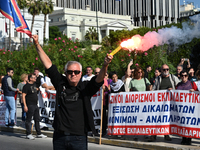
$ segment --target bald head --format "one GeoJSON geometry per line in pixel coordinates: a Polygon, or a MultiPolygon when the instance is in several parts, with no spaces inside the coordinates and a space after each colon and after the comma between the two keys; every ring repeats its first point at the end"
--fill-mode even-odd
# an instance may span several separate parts
{"type": "Polygon", "coordinates": [[[99,68],[95,68],[95,75],[98,75],[101,69],[99,68]]]}
{"type": "Polygon", "coordinates": [[[168,77],[169,75],[169,66],[165,64],[163,66],[162,64],[161,72],[163,77],[168,77]]]}

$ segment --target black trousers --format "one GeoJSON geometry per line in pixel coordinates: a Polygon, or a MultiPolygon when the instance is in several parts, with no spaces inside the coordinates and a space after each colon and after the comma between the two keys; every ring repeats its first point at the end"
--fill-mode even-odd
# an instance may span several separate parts
{"type": "Polygon", "coordinates": [[[33,117],[35,125],[35,129],[37,133],[37,135],[40,135],[41,133],[39,122],[40,122],[39,109],[37,105],[31,105],[27,106],[28,108],[28,112],[26,114],[26,123],[25,121],[26,129],[26,133],[27,135],[31,134],[31,123],[32,117],[33,117]]]}

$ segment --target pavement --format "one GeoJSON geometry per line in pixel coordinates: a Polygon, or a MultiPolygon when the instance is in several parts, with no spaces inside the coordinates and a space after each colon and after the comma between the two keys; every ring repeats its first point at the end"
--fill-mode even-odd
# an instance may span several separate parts
{"type": "MultiPolygon", "coordinates": [[[[164,136],[157,136],[157,138],[155,142],[150,142],[146,141],[149,140],[143,137],[145,136],[138,136],[137,135],[138,139],[137,141],[134,141],[135,136],[124,136],[123,140],[119,137],[115,138],[111,138],[111,137],[107,135],[101,138],[101,144],[104,144],[116,146],[131,148],[136,148],[146,150],[200,150],[200,139],[192,139],[192,145],[182,145],[180,144],[182,139],[182,137],[175,135],[170,135],[170,136],[172,139],[172,141],[166,141],[164,140],[164,136]]],[[[21,118],[19,117],[21,113],[20,112],[20,107],[18,104],[17,111],[17,125],[19,125],[19,126],[15,126],[15,128],[11,128],[2,126],[0,126],[0,131],[4,131],[9,132],[26,134],[26,129],[20,126],[21,118]]],[[[98,136],[88,136],[88,142],[96,143],[99,144],[100,142],[100,137],[98,136]]],[[[43,134],[48,136],[49,137],[53,137],[53,129],[51,128],[50,127],[48,131],[42,130],[41,130],[43,134]]],[[[32,135],[36,135],[36,133],[34,129],[32,135]]]]}

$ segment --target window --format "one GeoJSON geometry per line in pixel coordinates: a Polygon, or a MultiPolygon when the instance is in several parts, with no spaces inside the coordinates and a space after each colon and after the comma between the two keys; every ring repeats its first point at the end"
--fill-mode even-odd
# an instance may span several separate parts
{"type": "Polygon", "coordinates": [[[72,41],[75,41],[76,37],[76,34],[74,33],[72,33],[72,41]]]}
{"type": "Polygon", "coordinates": [[[17,32],[15,28],[14,31],[14,37],[17,37],[17,32]]]}
{"type": "Polygon", "coordinates": [[[39,35],[39,30],[36,30],[36,34],[39,35]]]}

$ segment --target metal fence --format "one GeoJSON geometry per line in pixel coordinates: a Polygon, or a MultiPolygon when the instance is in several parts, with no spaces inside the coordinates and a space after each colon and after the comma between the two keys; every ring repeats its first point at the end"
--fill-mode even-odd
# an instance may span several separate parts
{"type": "Polygon", "coordinates": [[[9,39],[4,39],[0,41],[0,49],[4,49],[3,48],[6,50],[17,51],[23,50],[24,47],[26,49],[28,44],[30,44],[28,37],[27,39],[23,39],[23,42],[22,43],[18,42],[14,41],[16,40],[11,39],[11,42],[9,46],[9,39]]]}

